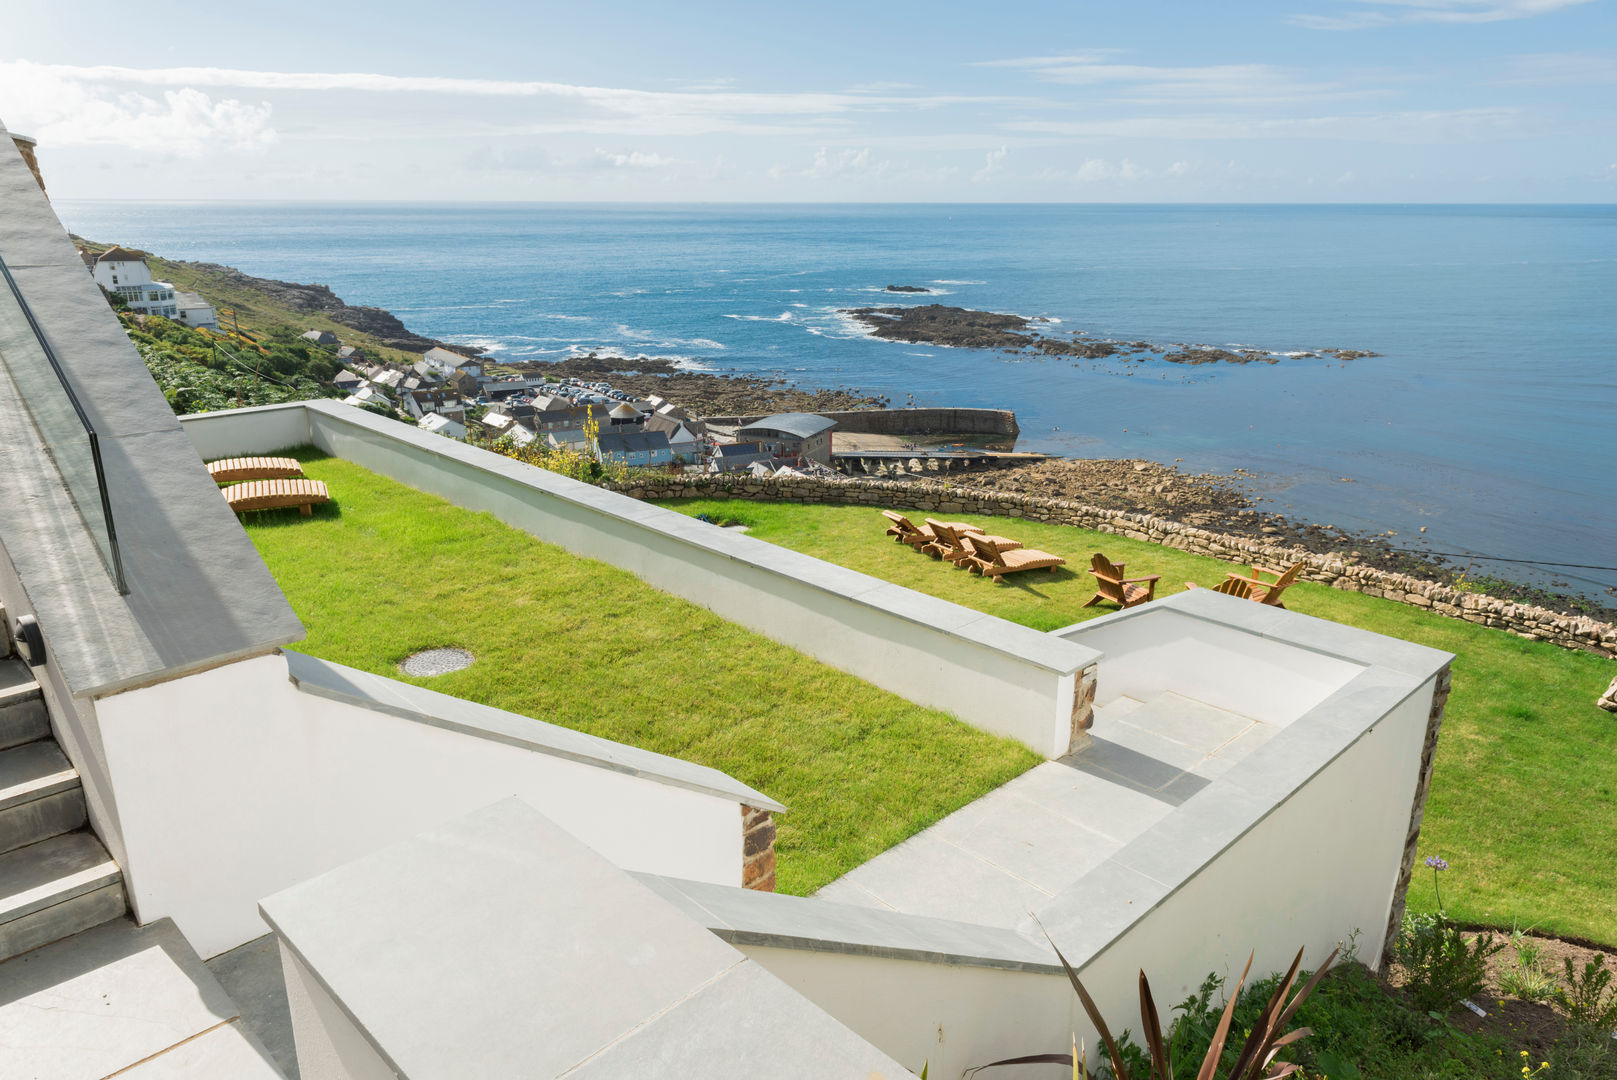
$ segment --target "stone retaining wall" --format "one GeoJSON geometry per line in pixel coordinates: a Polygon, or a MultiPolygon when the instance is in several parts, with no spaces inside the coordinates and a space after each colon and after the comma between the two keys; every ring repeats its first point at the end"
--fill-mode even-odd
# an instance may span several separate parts
{"type": "Polygon", "coordinates": [[[774,892],[776,885],[776,857],[774,848],[777,832],[771,812],[742,804],[741,809],[743,820],[743,888],[774,892]]]}
{"type": "MultiPolygon", "coordinates": [[[[816,414],[838,422],[838,431],[849,433],[900,435],[950,434],[986,434],[1014,438],[1020,433],[1013,410],[956,408],[899,408],[824,412],[816,414]]],[[[727,427],[737,427],[762,419],[765,414],[742,416],[716,416],[702,418],[709,424],[727,427]]]]}
{"type": "Polygon", "coordinates": [[[1256,561],[1272,566],[1304,561],[1303,579],[1415,606],[1470,622],[1505,630],[1522,637],[1588,651],[1607,657],[1617,657],[1617,626],[1585,617],[1565,615],[1347,561],[1341,555],[1312,553],[1222,534],[1148,514],[1108,510],[1071,501],[922,482],[797,477],[761,479],[735,476],[651,476],[639,476],[615,488],[637,498],[652,500],[679,498],[737,498],[804,503],[834,503],[903,508],[926,514],[973,514],[1009,517],[1084,528],[1156,543],[1242,565],[1256,561]]]}
{"type": "Polygon", "coordinates": [[[1382,966],[1391,958],[1391,949],[1401,930],[1406,909],[1407,891],[1414,871],[1421,828],[1430,788],[1437,746],[1447,701],[1452,689],[1452,669],[1446,665],[1437,677],[1430,709],[1409,826],[1387,927],[1383,940],[1382,966]]]}

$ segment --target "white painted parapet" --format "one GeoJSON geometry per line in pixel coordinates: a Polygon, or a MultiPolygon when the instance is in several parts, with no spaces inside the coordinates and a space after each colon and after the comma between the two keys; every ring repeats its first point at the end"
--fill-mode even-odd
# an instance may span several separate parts
{"type": "Polygon", "coordinates": [[[324,451],[468,509],[479,510],[575,553],[628,569],[649,583],[916,703],[945,710],[984,730],[1018,740],[1048,758],[1061,757],[1074,745],[1074,711],[1082,713],[1081,674],[1098,660],[1098,651],[602,489],[326,400],[182,418],[205,458],[286,449],[302,429],[291,419],[273,421],[274,409],[306,415],[308,440],[324,451]],[[231,427],[238,417],[244,424],[240,445],[232,441],[231,427]]]}
{"type": "Polygon", "coordinates": [[[265,933],[254,906],[265,895],[505,795],[520,795],[589,846],[623,867],[741,885],[743,804],[778,811],[781,804],[711,769],[295,654],[263,657],[99,700],[96,711],[127,853],[123,864],[131,902],[142,922],[170,916],[202,955],[212,956],[265,933]]]}

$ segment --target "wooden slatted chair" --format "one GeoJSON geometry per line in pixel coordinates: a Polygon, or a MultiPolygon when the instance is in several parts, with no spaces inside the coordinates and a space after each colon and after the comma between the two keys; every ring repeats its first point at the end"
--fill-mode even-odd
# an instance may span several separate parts
{"type": "Polygon", "coordinates": [[[962,530],[956,527],[957,523],[943,522],[928,518],[925,523],[935,536],[934,541],[919,549],[937,558],[946,559],[958,568],[965,568],[971,563],[972,551],[966,545],[966,538],[975,538],[990,541],[1001,551],[1021,549],[1022,543],[1009,538],[985,534],[979,529],[972,527],[962,530]]]}
{"type": "MultiPolygon", "coordinates": [[[[1210,591],[1237,597],[1241,599],[1253,599],[1252,588],[1247,578],[1231,575],[1210,591]]],[[[1200,588],[1197,582],[1187,581],[1186,586],[1190,589],[1200,588]]]]}
{"type": "MultiPolygon", "coordinates": [[[[913,550],[919,551],[926,545],[933,543],[938,538],[929,526],[917,527],[904,515],[891,511],[883,510],[882,515],[890,523],[885,535],[893,536],[896,543],[908,543],[913,550]]],[[[946,523],[959,532],[983,532],[980,527],[962,522],[946,523]]]]}
{"type": "Polygon", "coordinates": [[[312,505],[330,502],[330,497],[325,482],[303,478],[285,479],[254,480],[221,489],[227,503],[237,514],[250,511],[297,507],[303,516],[312,516],[312,505]]]}
{"type": "Polygon", "coordinates": [[[1130,579],[1125,577],[1125,564],[1114,564],[1101,553],[1094,553],[1089,573],[1096,578],[1097,593],[1083,606],[1087,607],[1104,602],[1113,603],[1124,609],[1153,600],[1155,585],[1162,575],[1153,575],[1130,579]]]}
{"type": "Polygon", "coordinates": [[[1259,603],[1285,609],[1281,597],[1285,590],[1297,581],[1305,565],[1304,561],[1298,561],[1284,571],[1277,570],[1253,563],[1251,575],[1242,575],[1231,571],[1227,577],[1245,582],[1249,589],[1251,598],[1259,603]],[[1276,580],[1266,582],[1261,575],[1267,574],[1276,580]]]}
{"type": "Polygon", "coordinates": [[[207,466],[210,476],[219,484],[233,483],[252,480],[300,478],[304,475],[300,463],[294,459],[282,457],[238,457],[211,462],[207,466]]]}
{"type": "Polygon", "coordinates": [[[996,585],[1003,585],[1006,574],[1037,569],[1047,569],[1052,573],[1066,562],[1063,557],[1039,550],[1022,548],[1008,549],[996,542],[999,538],[969,533],[961,537],[968,551],[966,559],[960,564],[973,572],[992,577],[996,585]]]}

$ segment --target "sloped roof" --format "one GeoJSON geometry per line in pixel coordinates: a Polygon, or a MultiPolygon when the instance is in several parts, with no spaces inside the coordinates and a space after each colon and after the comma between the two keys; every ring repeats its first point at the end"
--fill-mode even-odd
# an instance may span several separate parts
{"type": "Polygon", "coordinates": [[[716,456],[723,458],[739,458],[749,456],[763,456],[764,452],[759,443],[753,442],[745,443],[723,444],[716,447],[716,456]]]}
{"type": "Polygon", "coordinates": [[[801,413],[787,413],[768,416],[738,429],[737,435],[754,435],[766,432],[779,432],[800,439],[805,439],[836,427],[836,422],[820,415],[801,413]]]}
{"type": "Polygon", "coordinates": [[[629,433],[602,433],[597,440],[597,444],[602,454],[624,454],[652,452],[669,449],[669,443],[665,433],[640,431],[629,433]]]}
{"type": "Polygon", "coordinates": [[[95,261],[100,262],[127,262],[145,262],[145,256],[141,253],[115,246],[102,253],[95,261]]]}

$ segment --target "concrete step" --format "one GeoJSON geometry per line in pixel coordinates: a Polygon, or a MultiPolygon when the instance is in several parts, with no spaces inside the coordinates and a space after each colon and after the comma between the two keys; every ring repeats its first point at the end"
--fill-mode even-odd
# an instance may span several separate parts
{"type": "Polygon", "coordinates": [[[123,914],[127,908],[121,872],[97,837],[85,830],[54,836],[0,856],[0,961],[74,934],[123,914]]]}
{"type": "Polygon", "coordinates": [[[86,824],[86,808],[83,790],[77,773],[53,739],[44,739],[0,751],[0,855],[82,827],[86,824]]]}
{"type": "Polygon", "coordinates": [[[0,750],[50,736],[51,732],[48,715],[39,687],[27,665],[16,659],[2,659],[0,663],[0,750]]]}
{"type": "Polygon", "coordinates": [[[267,1051],[239,1022],[237,1007],[169,919],[138,927],[122,917],[0,964],[0,1073],[5,1076],[84,1080],[114,1076],[126,1080],[283,1080],[267,1051]]]}

